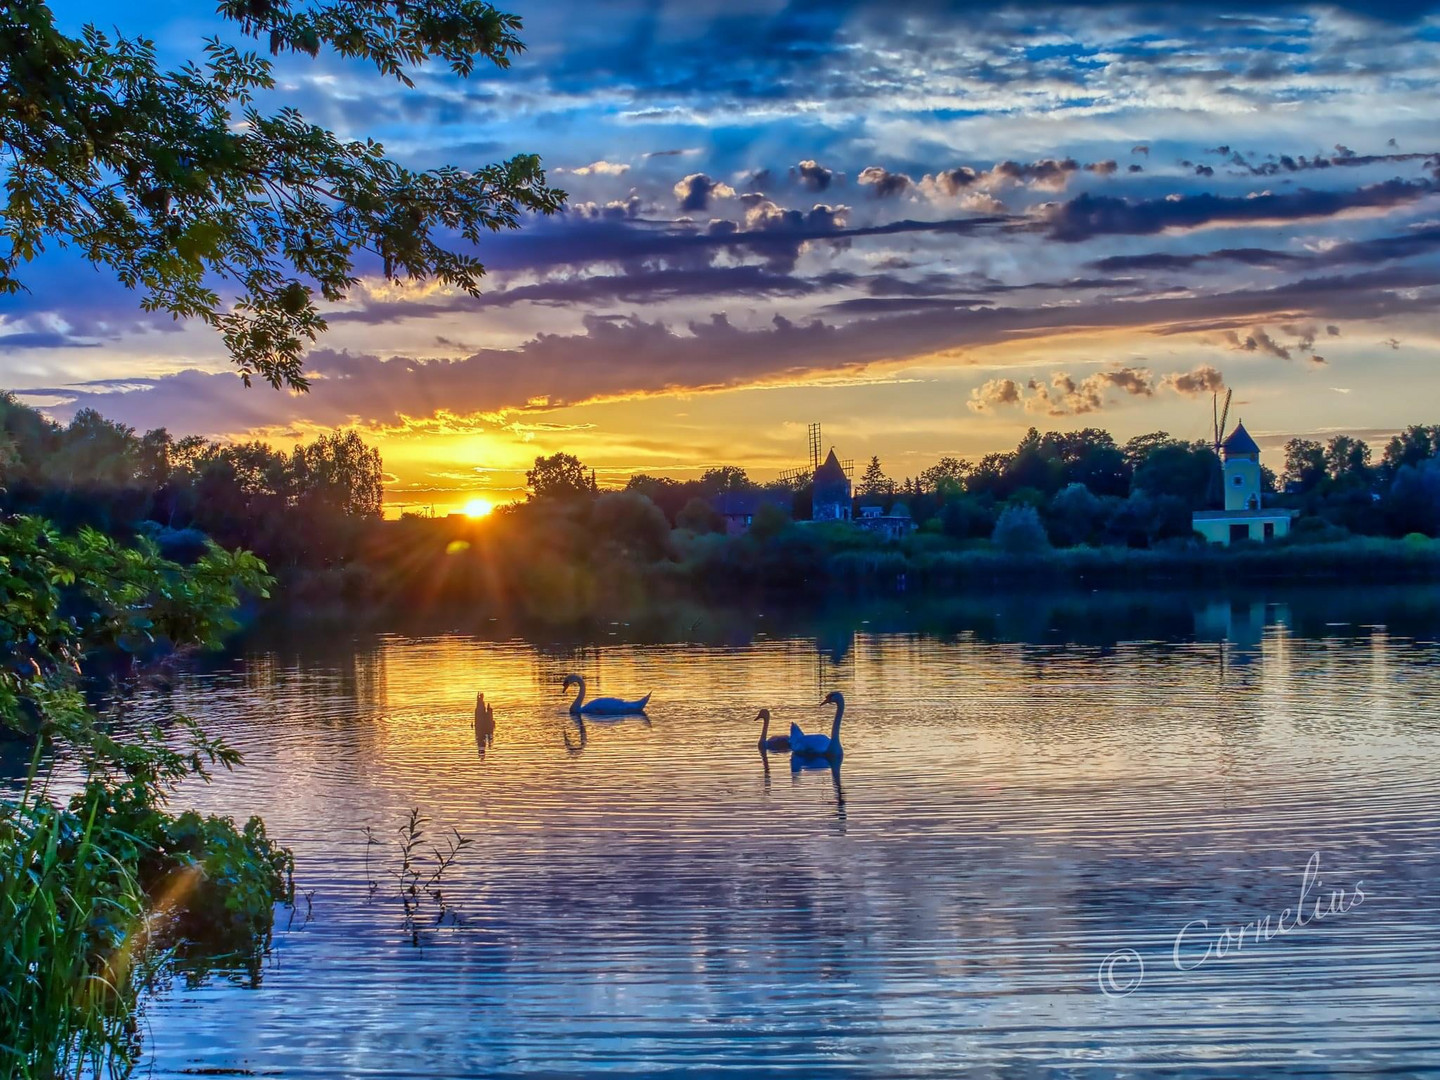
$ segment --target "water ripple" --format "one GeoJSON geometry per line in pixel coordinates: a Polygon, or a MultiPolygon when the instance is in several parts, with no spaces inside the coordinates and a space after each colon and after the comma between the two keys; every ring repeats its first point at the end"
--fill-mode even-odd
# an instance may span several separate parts
{"type": "Polygon", "coordinates": [[[186,672],[144,708],[177,706],[199,715],[246,753],[247,766],[179,800],[237,816],[259,813],[295,852],[314,916],[278,933],[258,990],[223,981],[158,993],[147,1012],[153,1076],[237,1070],[268,1076],[815,1076],[1410,1076],[1440,1061],[1440,648],[1365,628],[1301,639],[1273,625],[1247,647],[1222,655],[1215,643],[1131,642],[1105,648],[860,633],[843,650],[805,638],[768,638],[737,646],[539,646],[450,635],[329,642],[282,655],[257,647],[223,664],[186,672]],[[416,948],[391,884],[395,848],[367,846],[364,828],[391,839],[410,806],[475,840],[443,887],[462,922],[425,930],[416,948]],[[824,731],[830,715],[815,704],[832,688],[847,694],[844,768],[792,771],[787,757],[756,754],[756,709],[824,731]],[[1301,929],[1201,959],[1217,936],[1298,905],[1306,862],[1318,852],[1321,881],[1309,898],[1362,885],[1364,903],[1301,929]],[[558,685],[567,670],[586,672],[594,694],[656,694],[650,718],[574,723],[558,685]],[[1096,982],[1102,959],[1132,949],[1145,974],[1131,994],[1109,997],[1096,982]],[[493,743],[477,745],[471,710],[478,689],[496,709],[493,743]],[[1181,948],[1186,971],[1174,965],[1175,935],[1196,919],[1181,948]]]}

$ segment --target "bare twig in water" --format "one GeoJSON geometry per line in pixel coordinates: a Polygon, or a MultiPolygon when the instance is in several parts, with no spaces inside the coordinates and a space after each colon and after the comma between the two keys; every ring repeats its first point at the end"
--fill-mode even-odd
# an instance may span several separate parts
{"type": "MultiPolygon", "coordinates": [[[[443,883],[446,875],[455,867],[461,852],[474,841],[452,828],[440,844],[426,844],[426,829],[430,821],[416,808],[410,811],[406,821],[398,830],[400,855],[399,865],[387,872],[395,879],[402,908],[404,929],[414,946],[422,945],[422,925],[429,922],[425,908],[433,905],[435,916],[433,926],[439,928],[448,920],[453,927],[461,924],[459,912],[444,898],[443,883]]],[[[381,844],[370,827],[366,827],[366,876],[372,897],[379,887],[371,877],[369,858],[370,848],[381,844]]]]}

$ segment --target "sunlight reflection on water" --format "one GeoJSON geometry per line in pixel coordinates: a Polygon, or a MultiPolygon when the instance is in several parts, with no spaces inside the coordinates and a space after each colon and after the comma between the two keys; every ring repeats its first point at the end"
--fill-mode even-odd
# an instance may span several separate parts
{"type": "Polygon", "coordinates": [[[205,719],[247,754],[245,768],[179,800],[237,816],[263,813],[272,835],[293,846],[314,919],[278,935],[259,990],[219,982],[162,993],[147,1011],[154,1076],[237,1069],[277,1076],[575,1074],[898,1075],[1180,1075],[1408,1073],[1434,1063],[1440,1050],[1440,781],[1440,647],[1353,623],[1302,638],[1272,617],[1246,641],[1166,640],[1025,644],[895,633],[763,638],[730,644],[549,646],[450,635],[357,637],[245,654],[178,677],[166,700],[205,719]],[[475,839],[444,888],[463,925],[438,929],[413,948],[384,873],[394,850],[369,854],[380,890],[367,889],[365,825],[391,837],[411,806],[475,839]],[[1173,935],[1191,919],[1236,926],[1293,904],[1313,851],[1329,884],[1366,883],[1363,907],[1186,973],[1169,963],[1173,935]],[[844,768],[792,771],[787,756],[758,756],[756,709],[769,706],[780,729],[829,730],[821,696],[835,688],[847,695],[844,768]],[[568,670],[586,674],[592,694],[655,695],[648,717],[573,724],[558,685],[568,670]],[[1127,998],[1105,997],[1095,982],[1100,960],[1122,946],[1144,957],[1146,982],[1127,998]],[[478,747],[472,719],[477,689],[495,709],[494,742],[478,747]]]}

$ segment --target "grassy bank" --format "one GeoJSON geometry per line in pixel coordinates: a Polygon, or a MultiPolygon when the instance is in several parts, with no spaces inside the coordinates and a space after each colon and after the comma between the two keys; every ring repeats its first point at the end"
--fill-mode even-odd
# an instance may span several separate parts
{"type": "Polygon", "coordinates": [[[1148,548],[1079,546],[1008,552],[987,541],[958,541],[936,533],[916,533],[901,541],[888,541],[848,526],[783,523],[737,536],[672,529],[645,517],[642,508],[632,521],[617,513],[606,519],[577,522],[556,512],[474,523],[419,520],[384,524],[357,559],[344,567],[292,576],[279,591],[295,606],[408,611],[457,610],[556,624],[635,611],[663,602],[723,603],[741,594],[802,602],[833,597],[904,593],[940,597],[1018,588],[1118,589],[1233,584],[1290,584],[1440,581],[1440,542],[1421,537],[1398,539],[1355,537],[1317,542],[1292,541],[1220,548],[1193,541],[1174,541],[1148,548]]]}

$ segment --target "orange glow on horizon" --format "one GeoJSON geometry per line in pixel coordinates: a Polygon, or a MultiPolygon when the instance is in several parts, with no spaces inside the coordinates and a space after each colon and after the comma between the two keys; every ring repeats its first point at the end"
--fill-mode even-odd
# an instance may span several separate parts
{"type": "Polygon", "coordinates": [[[476,497],[467,501],[464,507],[464,513],[468,518],[477,519],[488,516],[495,508],[493,502],[486,498],[476,497]]]}

